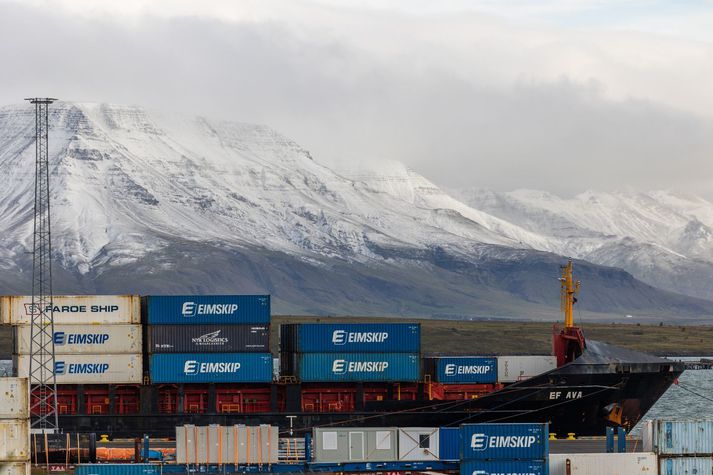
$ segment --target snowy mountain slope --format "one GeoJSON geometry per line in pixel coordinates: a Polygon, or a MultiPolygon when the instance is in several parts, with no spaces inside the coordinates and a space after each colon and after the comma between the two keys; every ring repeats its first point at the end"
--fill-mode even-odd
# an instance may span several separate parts
{"type": "MultiPolygon", "coordinates": [[[[481,207],[468,206],[401,164],[387,163],[363,171],[335,171],[316,162],[308,151],[268,127],[145,111],[137,107],[100,104],[57,103],[51,107],[50,144],[55,282],[58,291],[159,293],[164,292],[271,292],[279,310],[316,313],[413,314],[518,314],[557,315],[558,291],[555,278],[563,258],[540,251],[561,251],[562,240],[481,207]]],[[[34,114],[26,104],[0,108],[0,170],[9,185],[0,188],[0,288],[7,292],[22,292],[29,283],[34,157],[34,114]]],[[[690,316],[713,313],[713,303],[664,292],[636,281],[624,272],[583,263],[577,265],[589,278],[590,299],[582,298],[582,310],[649,315],[672,314],[690,316]],[[616,290],[625,283],[628,292],[616,290]]],[[[675,237],[681,246],[705,249],[706,221],[704,225],[675,237]]],[[[579,230],[587,229],[569,215],[565,224],[579,230]]],[[[583,245],[589,253],[598,248],[595,243],[583,245]]],[[[694,205],[681,201],[679,208],[694,205]]],[[[611,239],[597,235],[593,240],[611,239]]]]}
{"type": "Polygon", "coordinates": [[[480,190],[459,190],[454,193],[472,206],[519,225],[531,232],[539,234],[551,242],[547,249],[565,255],[569,255],[603,265],[621,267],[640,279],[652,285],[697,297],[713,298],[713,288],[708,284],[713,276],[713,204],[699,197],[669,191],[604,193],[588,191],[567,200],[545,192],[526,190],[503,193],[480,190]]]}

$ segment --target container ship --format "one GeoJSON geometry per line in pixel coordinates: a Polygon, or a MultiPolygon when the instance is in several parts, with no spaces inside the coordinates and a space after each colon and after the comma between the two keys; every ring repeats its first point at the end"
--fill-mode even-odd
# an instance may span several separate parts
{"type": "MultiPolygon", "coordinates": [[[[196,425],[270,424],[298,437],[318,427],[409,427],[419,426],[444,427],[483,422],[549,422],[552,433],[603,436],[607,426],[633,427],[684,370],[682,364],[587,339],[573,321],[573,307],[580,284],[573,279],[571,262],[562,267],[561,288],[564,327],[553,329],[552,356],[422,356],[419,323],[371,323],[288,324],[280,326],[279,358],[269,352],[270,296],[55,296],[53,301],[55,361],[59,423],[65,432],[94,432],[119,438],[145,434],[155,437],[174,437],[175,426],[196,425]]],[[[18,377],[28,374],[30,321],[33,312],[31,297],[0,297],[0,320],[14,327],[14,365],[18,377]]],[[[34,412],[45,410],[33,403],[34,412]]]]}

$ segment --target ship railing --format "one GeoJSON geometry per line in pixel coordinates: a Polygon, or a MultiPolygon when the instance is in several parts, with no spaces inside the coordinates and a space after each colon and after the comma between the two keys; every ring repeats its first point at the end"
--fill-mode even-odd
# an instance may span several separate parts
{"type": "Polygon", "coordinates": [[[305,449],[305,438],[285,438],[280,438],[278,448],[278,460],[282,463],[301,463],[306,460],[305,449]]]}

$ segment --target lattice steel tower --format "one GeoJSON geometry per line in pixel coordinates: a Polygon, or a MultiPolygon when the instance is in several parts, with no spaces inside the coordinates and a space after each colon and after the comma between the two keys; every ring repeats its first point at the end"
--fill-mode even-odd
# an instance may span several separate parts
{"type": "Polygon", "coordinates": [[[55,360],[51,259],[50,202],[48,137],[48,108],[56,99],[48,98],[31,98],[26,100],[35,105],[36,158],[34,208],[32,299],[30,310],[31,322],[31,331],[29,377],[31,388],[31,413],[35,415],[32,421],[32,429],[36,432],[54,433],[59,432],[56,391],[55,360]]]}

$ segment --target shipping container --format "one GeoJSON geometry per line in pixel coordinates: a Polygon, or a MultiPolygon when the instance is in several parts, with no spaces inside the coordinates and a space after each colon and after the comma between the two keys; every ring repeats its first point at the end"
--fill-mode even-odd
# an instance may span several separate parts
{"type": "MultiPolygon", "coordinates": [[[[348,382],[371,381],[380,381],[384,382],[395,381],[401,382],[418,381],[419,377],[420,362],[418,354],[398,353],[307,353],[303,354],[292,354],[294,358],[294,365],[290,371],[286,371],[282,375],[296,375],[302,382],[324,382],[341,381],[348,382]]],[[[283,366],[287,360],[283,353],[281,360],[283,366]]]]}
{"type": "Polygon", "coordinates": [[[147,352],[152,353],[214,353],[269,352],[269,325],[152,325],[147,327],[147,352]]]}
{"type": "Polygon", "coordinates": [[[238,425],[230,426],[221,426],[217,425],[203,426],[187,425],[176,427],[176,461],[180,464],[256,464],[260,465],[277,463],[279,451],[279,427],[267,425],[253,426],[238,425]]]}
{"type": "Polygon", "coordinates": [[[588,453],[566,454],[550,454],[549,461],[550,475],[635,475],[639,474],[652,475],[657,475],[657,459],[655,453],[637,452],[630,453],[588,453]],[[569,460],[570,472],[566,472],[569,460]]]}
{"type": "Polygon", "coordinates": [[[530,378],[556,368],[556,357],[552,356],[499,356],[497,359],[498,382],[505,383],[514,382],[530,378]]]}
{"type": "Polygon", "coordinates": [[[440,456],[439,445],[440,441],[438,428],[420,428],[409,427],[398,429],[398,439],[399,461],[420,461],[439,460],[440,456]]]}
{"type": "Polygon", "coordinates": [[[713,474],[713,457],[659,457],[659,475],[706,475],[713,474]]]}
{"type": "Polygon", "coordinates": [[[679,420],[675,421],[661,420],[655,420],[645,426],[643,434],[645,438],[644,445],[650,447],[652,451],[658,454],[673,455],[713,455],[713,420],[679,420]]]}
{"type": "Polygon", "coordinates": [[[280,330],[280,345],[281,351],[291,353],[338,353],[355,352],[364,353],[368,352],[385,353],[420,353],[420,324],[410,323],[339,323],[307,324],[282,324],[280,330]]]}
{"type": "MultiPolygon", "coordinates": [[[[102,354],[100,355],[58,355],[55,360],[55,372],[57,384],[140,384],[142,380],[142,354],[102,354]]],[[[29,355],[15,355],[15,364],[18,376],[23,377],[28,377],[30,359],[29,355]]]]}
{"type": "Polygon", "coordinates": [[[0,462],[0,475],[31,475],[31,462],[0,462]]]}
{"type": "Polygon", "coordinates": [[[147,324],[170,324],[187,325],[210,324],[270,324],[270,295],[225,295],[197,296],[149,296],[142,299],[147,324]]]}
{"type": "Polygon", "coordinates": [[[439,430],[439,445],[440,459],[448,461],[451,460],[460,460],[460,428],[456,427],[441,427],[439,430]]]}
{"type": "Polygon", "coordinates": [[[510,424],[491,423],[493,424],[465,424],[461,426],[461,460],[484,459],[506,459],[519,460],[542,459],[547,458],[549,447],[548,440],[549,434],[548,425],[535,423],[510,424]]]}
{"type": "Polygon", "coordinates": [[[344,462],[377,461],[381,462],[394,461],[398,460],[398,430],[392,427],[382,428],[315,428],[313,437],[314,457],[314,462],[344,462]]]}
{"type": "Polygon", "coordinates": [[[525,460],[521,461],[505,460],[472,460],[462,462],[460,468],[460,475],[548,475],[549,469],[547,460],[525,460]]]}
{"type": "Polygon", "coordinates": [[[440,383],[462,384],[475,383],[485,384],[497,382],[497,359],[494,357],[470,356],[465,356],[461,357],[438,357],[424,358],[423,362],[424,368],[424,375],[430,375],[432,381],[440,383]]]}
{"type": "Polygon", "coordinates": [[[258,382],[267,383],[272,382],[272,355],[268,353],[211,353],[207,354],[167,353],[165,354],[154,354],[150,356],[150,374],[152,383],[205,383],[218,382],[225,383],[258,382]]]}
{"type": "MultiPolygon", "coordinates": [[[[54,324],[137,324],[141,323],[140,297],[135,295],[81,295],[69,296],[55,295],[52,300],[53,304],[51,308],[54,324]]],[[[33,312],[32,296],[0,296],[0,321],[5,324],[18,325],[31,325],[31,316],[37,312],[33,312]]],[[[50,307],[46,307],[45,312],[49,311],[50,307]]]]}
{"type": "Polygon", "coordinates": [[[0,419],[24,419],[29,418],[29,387],[27,378],[3,378],[0,378],[0,419]]]}
{"type": "MultiPolygon", "coordinates": [[[[122,324],[112,325],[105,324],[101,325],[55,325],[53,337],[56,355],[75,354],[137,354],[142,352],[142,330],[141,325],[122,324]]],[[[15,354],[30,354],[31,325],[20,325],[15,327],[15,354]]]]}
{"type": "Polygon", "coordinates": [[[28,418],[21,420],[0,420],[0,461],[7,462],[21,462],[30,461],[30,422],[28,418]]]}
{"type": "Polygon", "coordinates": [[[159,465],[145,464],[126,463],[122,464],[85,464],[77,465],[74,472],[75,475],[160,475],[162,472],[162,467],[159,465]]]}

